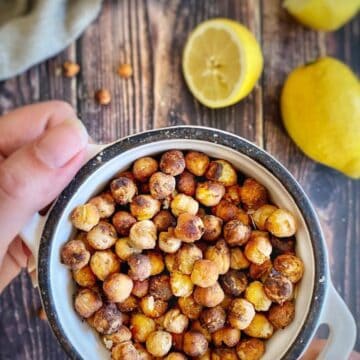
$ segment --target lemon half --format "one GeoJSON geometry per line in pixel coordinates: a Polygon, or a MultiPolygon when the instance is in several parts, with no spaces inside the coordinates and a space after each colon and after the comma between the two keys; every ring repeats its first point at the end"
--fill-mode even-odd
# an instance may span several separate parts
{"type": "Polygon", "coordinates": [[[246,27],[235,21],[221,18],[206,21],[197,26],[190,35],[185,46],[182,61],[184,77],[191,92],[202,104],[212,108],[220,108],[234,104],[249,94],[260,76],[263,66],[263,59],[260,47],[254,36],[246,27]]]}

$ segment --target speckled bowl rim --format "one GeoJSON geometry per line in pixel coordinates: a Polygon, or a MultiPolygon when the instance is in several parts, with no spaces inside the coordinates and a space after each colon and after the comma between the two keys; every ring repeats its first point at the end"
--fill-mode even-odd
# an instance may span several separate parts
{"type": "Polygon", "coordinates": [[[290,360],[297,359],[302,353],[312,338],[316,329],[319,325],[321,310],[325,300],[326,291],[328,284],[328,261],[324,238],[319,221],[309,199],[299,184],[286,168],[270,155],[252,143],[234,134],[217,129],[194,126],[177,126],[147,131],[121,139],[102,150],[101,161],[95,156],[84,165],[71,182],[61,194],[52,208],[46,221],[40,242],[38,266],[38,278],[41,297],[50,325],[58,340],[70,358],[75,359],[83,359],[67,338],[56,313],[54,311],[54,302],[50,284],[50,273],[48,265],[51,248],[51,240],[65,208],[70,198],[76,193],[80,186],[93,172],[102,167],[106,163],[123,152],[130,150],[142,145],[169,139],[182,139],[201,140],[223,145],[239,152],[256,161],[278,178],[292,197],[301,211],[309,230],[315,261],[315,270],[314,289],[308,314],[296,339],[282,358],[284,360],[290,360]]]}

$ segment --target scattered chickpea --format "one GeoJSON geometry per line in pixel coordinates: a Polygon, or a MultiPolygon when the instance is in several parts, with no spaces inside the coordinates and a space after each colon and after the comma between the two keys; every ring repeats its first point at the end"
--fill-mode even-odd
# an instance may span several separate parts
{"type": "Polygon", "coordinates": [[[123,313],[133,312],[134,311],[138,309],[138,300],[135,296],[129,295],[124,301],[116,303],[119,310],[120,311],[123,313]]]}
{"type": "Polygon", "coordinates": [[[177,296],[178,297],[184,297],[189,296],[193,293],[194,284],[191,279],[189,275],[182,274],[181,272],[175,271],[170,273],[170,282],[171,288],[173,295],[177,296]]]}
{"type": "Polygon", "coordinates": [[[161,232],[159,235],[158,244],[160,249],[166,253],[174,253],[180,249],[182,243],[181,239],[177,238],[174,233],[174,228],[169,228],[168,231],[161,232]]]}
{"type": "Polygon", "coordinates": [[[223,328],[225,324],[226,318],[226,314],[224,309],[219,305],[216,306],[208,309],[203,310],[201,314],[199,319],[202,326],[203,327],[211,333],[223,328]]]}
{"type": "Polygon", "coordinates": [[[286,327],[294,320],[295,314],[295,305],[293,301],[287,301],[282,304],[283,305],[277,304],[273,304],[270,309],[268,313],[268,318],[271,323],[274,327],[276,329],[282,329],[286,327]]]}
{"type": "Polygon", "coordinates": [[[156,245],[157,233],[155,224],[150,220],[143,220],[139,221],[132,226],[130,230],[129,240],[129,244],[134,247],[141,250],[146,249],[153,249],[156,245]]]}
{"type": "Polygon", "coordinates": [[[182,152],[178,150],[172,150],[165,152],[161,157],[160,163],[160,167],[161,171],[167,174],[174,176],[180,175],[184,170],[185,168],[185,161],[184,156],[182,152]]]}
{"type": "Polygon", "coordinates": [[[153,198],[158,199],[164,199],[171,195],[174,191],[175,190],[176,182],[174,176],[169,175],[162,172],[155,172],[150,178],[149,182],[149,186],[150,192],[153,198]]]}
{"type": "Polygon", "coordinates": [[[176,216],[178,216],[183,213],[188,213],[194,215],[196,215],[198,211],[199,207],[199,206],[198,202],[191,197],[184,194],[176,194],[172,201],[170,205],[172,213],[176,216]]]}
{"type": "Polygon", "coordinates": [[[153,174],[158,170],[158,163],[154,158],[150,157],[142,157],[135,161],[133,165],[132,172],[132,173],[135,178],[136,179],[141,182],[146,182],[151,176],[153,174]]]}
{"type": "Polygon", "coordinates": [[[168,304],[164,301],[159,299],[157,299],[153,296],[149,295],[147,295],[140,300],[140,307],[143,313],[147,316],[153,318],[157,318],[161,316],[166,312],[168,304]]]}
{"type": "Polygon", "coordinates": [[[244,331],[247,335],[256,338],[268,339],[272,336],[274,329],[272,325],[269,321],[264,314],[258,313],[256,313],[250,324],[244,331]]]}
{"type": "Polygon", "coordinates": [[[215,346],[217,347],[224,346],[233,347],[237,345],[240,339],[241,334],[239,329],[237,329],[229,327],[225,327],[215,331],[212,335],[212,340],[215,346]]]}
{"type": "Polygon", "coordinates": [[[129,269],[129,275],[133,280],[137,280],[142,281],[150,277],[151,275],[151,264],[150,260],[148,256],[143,254],[134,254],[129,257],[127,261],[128,261],[129,269]]]}
{"type": "Polygon", "coordinates": [[[91,230],[94,226],[98,224],[100,217],[99,211],[95,205],[88,202],[87,204],[76,207],[71,216],[71,221],[74,227],[80,230],[86,231],[87,232],[91,230]]]}
{"type": "Polygon", "coordinates": [[[133,70],[131,65],[126,63],[124,63],[119,66],[117,71],[119,76],[122,78],[126,78],[124,79],[131,77],[133,74],[133,70]]]}
{"type": "Polygon", "coordinates": [[[266,222],[269,216],[276,210],[277,210],[277,207],[273,205],[265,204],[258,208],[252,215],[252,220],[253,220],[255,224],[257,229],[262,231],[266,231],[266,222]]]}
{"type": "Polygon", "coordinates": [[[187,213],[183,213],[178,216],[177,224],[174,231],[175,236],[180,239],[184,242],[191,243],[196,241],[200,239],[204,232],[204,225],[200,217],[187,213]]]}
{"type": "Polygon", "coordinates": [[[128,237],[129,235],[130,229],[135,222],[136,222],[136,218],[128,212],[126,211],[119,211],[114,214],[114,215],[112,219],[112,222],[118,234],[122,237],[128,237]]]}
{"type": "Polygon", "coordinates": [[[293,294],[293,284],[289,279],[282,275],[273,271],[266,279],[264,283],[264,289],[265,293],[272,301],[276,302],[281,305],[286,301],[291,299],[293,294]]]}
{"type": "Polygon", "coordinates": [[[107,218],[111,216],[115,211],[115,201],[111,194],[107,193],[104,193],[92,198],[89,202],[89,204],[91,204],[95,205],[101,218],[107,218]]]}
{"type": "Polygon", "coordinates": [[[168,275],[159,275],[151,277],[150,281],[149,290],[149,294],[157,299],[163,300],[164,301],[168,301],[173,295],[170,284],[170,276],[168,275]]]}
{"type": "Polygon", "coordinates": [[[270,255],[272,251],[272,246],[269,238],[269,234],[265,232],[253,231],[250,238],[246,244],[244,252],[247,259],[256,264],[260,265],[266,261],[270,259],[270,255]]]}
{"type": "Polygon", "coordinates": [[[140,360],[139,354],[134,345],[131,341],[126,341],[121,343],[114,346],[111,351],[111,359],[114,360],[140,360]]]}
{"type": "Polygon", "coordinates": [[[130,210],[132,215],[138,220],[147,220],[153,218],[160,210],[160,204],[159,200],[155,199],[150,195],[139,195],[134,197],[130,204],[130,210]]]}
{"type": "Polygon", "coordinates": [[[170,350],[170,349],[172,345],[172,339],[171,334],[165,331],[164,331],[159,330],[154,332],[149,335],[146,341],[146,347],[148,352],[154,356],[159,357],[165,356],[170,350]]]}
{"type": "Polygon", "coordinates": [[[156,227],[158,232],[166,232],[171,227],[175,227],[176,225],[176,220],[174,216],[167,210],[161,210],[153,219],[153,221],[156,227]]]}
{"type": "Polygon", "coordinates": [[[296,283],[302,278],[304,271],[304,265],[301,259],[293,255],[289,254],[283,254],[276,257],[273,263],[274,265],[274,269],[280,273],[288,278],[292,283],[296,283]]]}
{"type": "Polygon", "coordinates": [[[267,296],[265,293],[263,285],[260,281],[254,281],[249,284],[245,291],[245,299],[252,303],[253,304],[256,311],[268,311],[272,303],[272,302],[267,296]]]}
{"type": "Polygon", "coordinates": [[[235,247],[230,249],[230,268],[236,270],[241,270],[249,268],[250,264],[248,260],[245,256],[242,250],[239,247],[235,247]]]}
{"type": "Polygon", "coordinates": [[[39,319],[43,321],[47,321],[48,319],[45,311],[43,307],[40,307],[37,314],[38,314],[39,319]]]}
{"type": "Polygon", "coordinates": [[[255,310],[252,304],[248,301],[242,298],[237,298],[232,301],[229,308],[228,321],[233,328],[240,330],[244,330],[249,326],[253,319],[255,315],[255,310]]]}
{"type": "Polygon", "coordinates": [[[218,305],[223,301],[224,297],[224,293],[221,287],[218,282],[216,284],[208,288],[196,287],[194,291],[194,298],[197,303],[203,306],[210,307],[214,307],[218,305]]]}
{"type": "Polygon", "coordinates": [[[240,195],[240,191],[241,187],[240,186],[236,184],[237,185],[233,185],[226,188],[226,191],[224,196],[223,199],[235,205],[240,205],[241,200],[240,195]]]}
{"type": "Polygon", "coordinates": [[[133,197],[135,196],[137,192],[137,188],[135,182],[129,178],[127,177],[122,176],[115,179],[110,183],[110,187],[112,195],[118,205],[125,205],[132,201],[133,197]]]}
{"type": "Polygon", "coordinates": [[[130,256],[141,252],[141,250],[134,248],[129,245],[129,238],[122,238],[118,240],[117,240],[115,244],[115,252],[118,257],[123,261],[127,261],[130,256]]]}
{"type": "Polygon", "coordinates": [[[151,266],[151,276],[157,275],[163,272],[165,266],[162,254],[160,252],[156,251],[149,251],[148,250],[147,255],[149,258],[151,266]]]}
{"type": "Polygon", "coordinates": [[[92,321],[93,327],[100,333],[106,335],[113,334],[119,330],[122,323],[122,315],[117,308],[115,304],[111,303],[102,306],[99,310],[95,312],[92,321]]]}
{"type": "Polygon", "coordinates": [[[237,174],[235,170],[232,165],[228,162],[224,160],[214,160],[216,161],[211,161],[208,167],[205,175],[208,180],[217,181],[221,183],[225,186],[231,186],[237,184],[237,174]]]}
{"type": "Polygon", "coordinates": [[[249,225],[244,224],[239,220],[234,219],[234,220],[229,221],[224,227],[224,237],[229,246],[240,246],[245,244],[249,239],[251,234],[251,229],[249,225]]]}
{"type": "Polygon", "coordinates": [[[200,356],[206,352],[208,348],[208,343],[204,335],[199,332],[195,331],[189,331],[184,334],[183,345],[183,351],[188,355],[193,357],[198,356],[200,356]]]}
{"type": "Polygon", "coordinates": [[[140,298],[141,298],[147,295],[148,294],[149,286],[149,281],[147,278],[146,280],[142,281],[137,280],[133,281],[133,285],[132,294],[137,297],[140,298]]]}
{"type": "Polygon", "coordinates": [[[198,183],[197,187],[196,188],[196,198],[202,205],[210,207],[212,206],[216,206],[220,201],[224,195],[225,193],[225,186],[220,183],[211,181],[207,181],[203,183],[198,183]]]}
{"type": "Polygon", "coordinates": [[[156,329],[156,325],[153,319],[150,318],[143,314],[138,313],[131,315],[130,325],[130,329],[132,333],[132,335],[135,341],[140,342],[145,342],[148,336],[156,329]]]}
{"type": "Polygon", "coordinates": [[[91,247],[97,250],[104,250],[108,249],[114,245],[117,239],[117,235],[115,227],[111,224],[105,221],[100,221],[97,225],[90,230],[87,235],[87,240],[91,247]]]}
{"type": "Polygon", "coordinates": [[[189,319],[194,320],[198,319],[202,310],[202,306],[195,301],[194,297],[191,294],[190,296],[184,297],[179,297],[178,302],[178,304],[180,308],[182,313],[188,317],[189,319]]]}
{"type": "Polygon", "coordinates": [[[216,264],[218,271],[220,275],[227,273],[230,267],[230,252],[228,247],[225,241],[224,240],[220,240],[214,245],[216,246],[209,246],[205,253],[205,258],[209,260],[211,260],[216,264]]]}
{"type": "Polygon", "coordinates": [[[119,272],[120,268],[120,262],[117,256],[110,250],[104,250],[100,251],[96,251],[92,256],[90,260],[90,266],[92,271],[96,276],[99,280],[104,281],[110,274],[114,273],[119,272]]]}
{"type": "Polygon", "coordinates": [[[101,105],[106,105],[110,104],[111,100],[111,95],[109,90],[104,88],[101,88],[95,92],[95,100],[101,105]]]}
{"type": "Polygon", "coordinates": [[[184,274],[189,275],[192,273],[193,267],[196,260],[202,259],[203,255],[202,252],[196,245],[192,244],[183,244],[181,248],[179,249],[175,255],[175,265],[174,265],[178,270],[184,274]]]}
{"type": "Polygon", "coordinates": [[[194,151],[190,151],[186,154],[185,158],[186,168],[188,171],[196,176],[203,176],[205,173],[210,161],[209,157],[206,154],[194,151]]]}
{"type": "Polygon", "coordinates": [[[80,290],[77,294],[75,298],[75,309],[80,316],[84,318],[88,318],[91,316],[98,310],[102,307],[102,302],[101,298],[98,293],[90,289],[85,288],[85,289],[80,290]]]}
{"type": "Polygon", "coordinates": [[[182,193],[188,196],[192,196],[192,198],[195,194],[196,188],[196,181],[194,175],[187,171],[184,171],[183,173],[179,175],[179,177],[177,181],[177,189],[179,193],[182,193]]]}
{"type": "Polygon", "coordinates": [[[66,77],[70,78],[75,76],[79,73],[80,69],[80,65],[76,63],[69,61],[65,61],[63,64],[63,75],[66,77]]]}
{"type": "Polygon", "coordinates": [[[165,315],[164,322],[163,322],[165,329],[171,333],[175,333],[179,334],[184,332],[184,330],[188,327],[189,321],[187,317],[183,314],[181,313],[179,309],[170,309],[165,315]]]}
{"type": "Polygon", "coordinates": [[[286,210],[282,209],[277,209],[267,218],[265,226],[268,231],[275,236],[280,238],[293,236],[296,232],[297,228],[296,220],[292,214],[286,210]]]}
{"type": "Polygon", "coordinates": [[[213,215],[205,215],[202,219],[204,226],[205,231],[202,237],[202,239],[210,242],[215,241],[221,236],[223,223],[222,219],[213,215]]]}
{"type": "Polygon", "coordinates": [[[130,296],[133,286],[133,282],[130,277],[124,274],[119,273],[115,273],[108,276],[103,283],[103,290],[107,297],[110,302],[122,302],[130,296]]]}
{"type": "Polygon", "coordinates": [[[251,263],[249,270],[249,274],[252,279],[256,280],[261,279],[263,282],[270,273],[272,269],[272,264],[271,260],[267,260],[260,264],[260,265],[253,263],[251,263]]]}
{"type": "Polygon", "coordinates": [[[236,351],[238,356],[240,360],[260,360],[265,352],[265,346],[264,342],[259,339],[255,338],[249,338],[247,339],[241,340],[237,346],[236,347],[236,351]]]}
{"type": "Polygon", "coordinates": [[[214,360],[238,360],[238,358],[236,353],[234,349],[224,348],[217,348],[213,350],[211,359],[214,360]]]}
{"type": "Polygon", "coordinates": [[[236,270],[230,269],[228,272],[220,277],[220,283],[225,293],[231,296],[237,297],[241,295],[240,294],[244,292],[248,284],[247,278],[244,272],[236,270]]]}
{"type": "Polygon", "coordinates": [[[191,281],[196,285],[202,287],[209,287],[215,285],[218,279],[219,273],[215,262],[205,259],[200,259],[195,262],[191,275],[191,281]]]}
{"type": "Polygon", "coordinates": [[[90,252],[86,248],[84,243],[80,240],[71,240],[64,245],[61,251],[61,261],[67,266],[71,268],[71,270],[78,270],[84,267],[88,264],[90,257],[90,252]]]}
{"type": "Polygon", "coordinates": [[[243,206],[248,210],[256,210],[260,207],[268,202],[268,194],[266,188],[254,179],[249,178],[244,181],[243,185],[240,190],[240,195],[243,206]]]}

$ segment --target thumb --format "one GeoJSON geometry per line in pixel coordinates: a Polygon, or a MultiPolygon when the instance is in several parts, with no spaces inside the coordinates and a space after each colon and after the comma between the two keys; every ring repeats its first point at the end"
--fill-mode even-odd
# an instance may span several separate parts
{"type": "Polygon", "coordinates": [[[79,120],[67,120],[57,126],[45,131],[42,136],[33,142],[21,148],[0,163],[0,226],[1,230],[0,249],[0,264],[9,244],[29,219],[33,213],[39,210],[52,201],[70,181],[83,163],[88,140],[88,135],[85,128],[79,120]]]}

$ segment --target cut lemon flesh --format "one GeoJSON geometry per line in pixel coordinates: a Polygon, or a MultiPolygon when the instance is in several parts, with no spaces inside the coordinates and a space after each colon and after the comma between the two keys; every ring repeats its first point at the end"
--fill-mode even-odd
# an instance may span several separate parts
{"type": "Polygon", "coordinates": [[[260,48],[253,34],[244,26],[234,21],[226,19],[213,19],[201,23],[190,35],[185,46],[183,57],[183,73],[188,86],[193,95],[203,104],[212,108],[221,108],[236,103],[248,94],[252,90],[262,71],[263,60],[260,48]]]}

